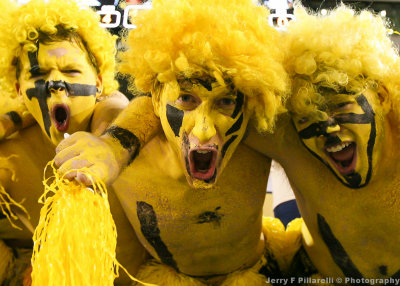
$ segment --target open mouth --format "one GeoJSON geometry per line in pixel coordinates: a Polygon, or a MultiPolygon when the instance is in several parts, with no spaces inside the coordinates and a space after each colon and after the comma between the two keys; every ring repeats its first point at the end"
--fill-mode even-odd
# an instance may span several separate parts
{"type": "Polygon", "coordinates": [[[51,117],[56,129],[61,132],[63,132],[67,131],[69,125],[70,117],[70,111],[68,105],[64,104],[55,104],[51,109],[51,117]]]}
{"type": "Polygon", "coordinates": [[[189,162],[190,172],[192,177],[201,180],[210,180],[214,176],[216,169],[216,161],[218,152],[216,148],[212,147],[202,147],[198,148],[194,148],[189,151],[189,162]]]}
{"type": "Polygon", "coordinates": [[[356,142],[342,142],[337,144],[326,147],[325,148],[326,153],[330,159],[335,168],[343,175],[347,175],[353,173],[355,170],[357,161],[356,142]]]}

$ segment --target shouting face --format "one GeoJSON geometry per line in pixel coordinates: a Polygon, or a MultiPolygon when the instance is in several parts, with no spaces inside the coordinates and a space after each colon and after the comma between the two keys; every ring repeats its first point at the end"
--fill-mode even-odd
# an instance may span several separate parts
{"type": "Polygon", "coordinates": [[[371,90],[366,90],[358,95],[343,94],[341,95],[326,95],[336,97],[328,106],[326,111],[327,119],[324,121],[311,121],[306,118],[293,117],[294,124],[303,143],[310,152],[330,168],[330,169],[342,183],[351,188],[360,188],[368,184],[371,178],[374,167],[381,151],[382,139],[384,132],[384,120],[382,108],[379,101],[377,93],[371,90]]]}
{"type": "Polygon", "coordinates": [[[87,53],[76,43],[72,41],[63,41],[46,44],[38,44],[36,52],[24,52],[20,57],[21,71],[18,81],[18,87],[19,93],[23,95],[24,102],[30,112],[41,127],[43,131],[53,144],[58,144],[63,138],[64,133],[72,133],[87,129],[93,112],[96,100],[96,92],[101,89],[101,78],[97,76],[97,73],[90,61],[87,53]]]}
{"type": "Polygon", "coordinates": [[[158,109],[163,129],[169,142],[173,147],[183,165],[188,183],[194,187],[205,188],[210,187],[215,183],[243,136],[248,122],[248,113],[244,107],[245,103],[243,94],[228,87],[219,85],[213,78],[208,77],[204,79],[185,79],[178,82],[166,84],[162,92],[158,109]]]}

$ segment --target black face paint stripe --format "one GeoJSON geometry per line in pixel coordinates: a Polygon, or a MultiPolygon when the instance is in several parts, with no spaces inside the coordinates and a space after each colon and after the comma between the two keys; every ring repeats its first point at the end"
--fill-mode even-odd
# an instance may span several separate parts
{"type": "Polygon", "coordinates": [[[133,162],[133,161],[139,153],[140,147],[140,142],[137,136],[136,136],[128,130],[122,128],[117,126],[112,126],[106,130],[105,133],[109,134],[109,135],[118,140],[123,148],[129,151],[130,155],[130,158],[128,162],[128,165],[133,162]]]}
{"type": "Polygon", "coordinates": [[[328,133],[325,131],[328,126],[331,126],[325,121],[321,121],[317,123],[313,123],[307,127],[299,131],[298,133],[301,139],[309,139],[315,137],[324,136],[328,136],[328,133]]]}
{"type": "Polygon", "coordinates": [[[209,81],[200,79],[196,79],[197,82],[209,91],[213,90],[212,89],[212,82],[216,82],[214,81],[209,81]]]}
{"type": "Polygon", "coordinates": [[[227,136],[237,131],[241,128],[243,121],[243,112],[239,118],[225,134],[225,136],[227,136]]]}
{"type": "Polygon", "coordinates": [[[338,114],[334,116],[335,120],[338,124],[368,124],[370,123],[370,119],[366,116],[365,117],[366,114],[345,113],[344,113],[342,114],[338,114]]]}
{"type": "Polygon", "coordinates": [[[222,153],[222,157],[223,159],[225,155],[227,150],[229,147],[238,136],[236,135],[233,136],[224,144],[221,152],[222,153]]]}
{"type": "MultiPolygon", "coordinates": [[[[342,270],[343,274],[347,277],[351,277],[357,279],[363,278],[363,276],[354,264],[349,256],[343,247],[340,242],[334,235],[330,227],[323,216],[319,214],[317,214],[318,225],[321,236],[328,248],[332,258],[338,267],[342,270]]],[[[367,284],[357,284],[360,285],[369,285],[367,284]]]]}
{"type": "Polygon", "coordinates": [[[38,46],[37,44],[37,50],[34,52],[28,52],[28,57],[30,64],[30,69],[29,71],[33,77],[41,75],[40,74],[40,67],[38,61],[39,44],[38,46]]]}
{"type": "Polygon", "coordinates": [[[50,97],[50,93],[48,91],[46,86],[46,82],[42,79],[35,82],[35,88],[33,88],[26,90],[26,93],[29,100],[30,100],[34,97],[37,98],[42,114],[45,130],[48,136],[50,137],[50,131],[51,121],[48,107],[47,102],[47,97],[50,97]]]}
{"type": "Polygon", "coordinates": [[[96,93],[97,89],[96,85],[80,84],[76,83],[72,84],[65,82],[66,87],[68,92],[68,96],[96,96],[96,93]]]}
{"type": "Polygon", "coordinates": [[[68,92],[68,96],[96,96],[96,93],[97,89],[95,85],[79,84],[75,83],[71,84],[63,81],[49,81],[48,83],[48,87],[47,87],[49,91],[52,89],[57,90],[61,89],[62,90],[67,90],[68,92]]]}
{"type": "Polygon", "coordinates": [[[176,137],[180,136],[179,135],[180,127],[181,129],[184,113],[185,112],[181,110],[174,107],[174,106],[167,104],[166,113],[167,119],[176,137]]]}
{"type": "Polygon", "coordinates": [[[14,126],[21,127],[23,123],[22,119],[18,113],[14,111],[11,111],[5,114],[10,118],[10,120],[13,122],[14,126]]]}
{"type": "Polygon", "coordinates": [[[331,122],[325,121],[321,121],[310,125],[302,130],[298,132],[302,139],[309,139],[313,137],[324,136],[328,136],[326,131],[328,127],[336,126],[338,124],[370,124],[373,119],[374,121],[374,113],[372,109],[364,95],[360,95],[355,99],[364,112],[364,114],[346,113],[338,114],[333,116],[331,122]]]}
{"type": "Polygon", "coordinates": [[[364,95],[360,95],[360,96],[356,98],[357,101],[360,106],[365,113],[366,117],[368,114],[371,118],[371,129],[370,136],[368,142],[367,148],[368,162],[369,168],[368,166],[368,171],[365,182],[363,186],[367,184],[369,181],[371,177],[372,173],[372,165],[373,149],[375,144],[376,134],[376,130],[375,113],[374,113],[372,108],[364,95]]]}
{"type": "MultiPolygon", "coordinates": [[[[45,81],[42,79],[35,82],[35,87],[26,91],[26,95],[30,101],[33,97],[36,97],[38,101],[40,109],[42,114],[43,122],[46,134],[50,137],[50,129],[51,123],[49,111],[46,100],[50,95],[47,90],[45,81]]],[[[28,52],[28,56],[30,64],[30,72],[32,77],[40,76],[40,67],[38,61],[39,44],[38,42],[36,52],[28,52]]]]}
{"type": "Polygon", "coordinates": [[[236,105],[231,117],[235,119],[241,110],[244,102],[244,94],[239,91],[237,91],[236,100],[236,105]]]}
{"type": "Polygon", "coordinates": [[[167,247],[162,240],[160,236],[160,228],[159,230],[156,214],[152,206],[142,201],[137,201],[137,214],[141,227],[141,231],[143,235],[150,244],[155,250],[163,263],[174,268],[175,270],[179,271],[176,262],[173,258],[173,256],[170,252],[167,247]]]}

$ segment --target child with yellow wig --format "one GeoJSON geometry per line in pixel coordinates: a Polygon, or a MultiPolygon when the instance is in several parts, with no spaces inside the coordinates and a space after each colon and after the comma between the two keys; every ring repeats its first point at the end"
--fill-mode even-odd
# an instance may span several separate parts
{"type": "MultiPolygon", "coordinates": [[[[13,102],[13,107],[1,105],[1,113],[6,114],[17,125],[24,126],[27,112],[33,116],[36,123],[0,143],[0,239],[6,239],[11,247],[28,249],[32,247],[32,234],[38,222],[41,205],[38,204],[38,198],[42,195],[43,189],[42,181],[44,166],[55,156],[55,146],[68,134],[83,130],[101,134],[118,112],[127,105],[128,101],[123,95],[113,92],[119,87],[114,79],[115,65],[115,38],[99,26],[98,15],[89,9],[82,9],[74,1],[40,0],[32,0],[28,4],[17,7],[8,1],[1,1],[1,8],[7,9],[0,18],[2,28],[0,34],[0,83],[2,102],[13,102]],[[17,202],[22,202],[22,207],[16,207],[17,202]]],[[[29,280],[29,270],[25,276],[24,272],[29,263],[30,255],[19,255],[15,258],[9,255],[9,248],[0,240],[2,249],[0,253],[0,283],[20,283],[24,276],[29,280]]],[[[129,255],[136,239],[115,197],[110,197],[111,208],[116,211],[116,223],[122,225],[120,239],[131,241],[118,249],[124,254],[129,255]]]]}
{"type": "Polygon", "coordinates": [[[133,20],[138,28],[130,32],[127,42],[129,49],[122,57],[121,71],[133,76],[136,88],[143,92],[151,92],[151,97],[140,98],[141,110],[135,109],[140,99],[134,99],[101,138],[80,131],[60,143],[55,161],[62,173],[72,166],[89,167],[94,163],[101,161],[93,170],[112,183],[118,172],[108,166],[123,165],[125,161],[131,163],[113,184],[122,205],[142,244],[154,259],[144,264],[136,275],[140,280],[159,285],[267,285],[267,277],[283,277],[299,244],[299,222],[294,223],[286,233],[280,222],[262,217],[265,189],[270,160],[245,146],[241,143],[250,121],[260,131],[272,131],[276,117],[282,110],[288,87],[288,80],[282,64],[284,56],[279,33],[268,25],[268,11],[263,7],[256,6],[251,0],[206,0],[196,1],[180,0],[172,2],[160,0],[153,2],[153,9],[143,12],[133,20]],[[97,147],[84,150],[84,146],[95,143],[97,147]],[[110,154],[108,159],[99,159],[100,154],[110,154]],[[153,123],[161,120],[160,130],[153,123]],[[140,153],[138,148],[147,141],[140,153]],[[134,125],[140,120],[143,125],[134,125]]]}

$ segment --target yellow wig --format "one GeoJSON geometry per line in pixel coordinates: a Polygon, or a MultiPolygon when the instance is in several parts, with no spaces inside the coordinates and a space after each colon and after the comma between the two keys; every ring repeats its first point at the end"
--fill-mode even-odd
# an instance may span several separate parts
{"type": "MultiPolygon", "coordinates": [[[[115,38],[99,26],[99,17],[93,10],[79,8],[75,1],[48,0],[47,4],[44,0],[32,0],[27,4],[13,9],[5,16],[7,21],[2,21],[2,28],[0,31],[0,81],[2,92],[5,92],[8,97],[15,97],[16,93],[15,87],[18,61],[23,51],[34,51],[37,49],[36,44],[40,33],[47,35],[50,38],[55,35],[60,27],[68,31],[77,33],[80,37],[89,54],[92,55],[92,62],[103,80],[103,94],[109,94],[118,87],[117,83],[114,79],[115,67],[115,38]]],[[[2,5],[11,5],[8,0],[2,0],[2,5]]]]}
{"type": "MultiPolygon", "coordinates": [[[[23,105],[22,100],[19,100],[15,98],[16,93],[15,90],[15,86],[14,89],[13,98],[8,96],[4,91],[4,80],[0,78],[0,114],[4,114],[12,110],[16,110],[19,106],[23,105]]],[[[10,20],[10,15],[15,11],[17,7],[15,3],[14,2],[6,1],[0,1],[0,11],[2,11],[2,13],[0,13],[0,26],[3,27],[7,25],[7,24],[10,20]]]]}
{"type": "Polygon", "coordinates": [[[327,102],[326,91],[340,94],[347,93],[356,95],[360,93],[366,88],[371,88],[377,91],[379,87],[386,87],[391,98],[383,98],[392,104],[392,109],[397,110],[400,90],[400,80],[399,57],[388,35],[388,24],[380,17],[368,11],[357,13],[348,7],[341,5],[324,16],[308,13],[301,7],[297,7],[296,14],[296,20],[290,23],[287,33],[288,55],[286,63],[287,69],[292,79],[292,94],[288,105],[288,109],[298,115],[319,120],[323,119],[326,115],[316,109],[323,109],[327,102]]]}
{"type": "Polygon", "coordinates": [[[132,75],[135,79],[135,84],[141,92],[152,92],[154,98],[158,100],[160,88],[166,83],[182,78],[197,78],[208,75],[215,77],[220,84],[227,84],[231,81],[234,87],[242,92],[246,96],[247,108],[255,112],[257,128],[261,131],[272,130],[275,117],[282,109],[282,105],[288,86],[287,76],[282,65],[283,57],[280,36],[277,31],[267,25],[268,11],[263,7],[257,7],[252,0],[177,0],[172,2],[167,0],[154,0],[152,10],[144,11],[133,19],[138,28],[130,32],[128,39],[129,50],[121,56],[123,62],[120,68],[120,72],[132,75]]]}

